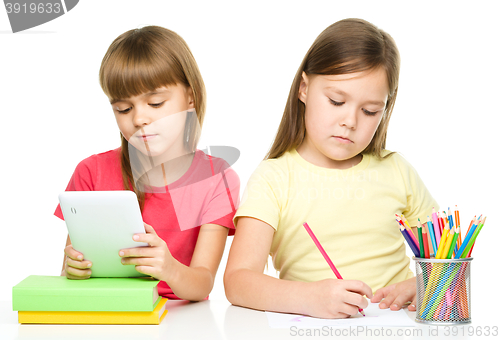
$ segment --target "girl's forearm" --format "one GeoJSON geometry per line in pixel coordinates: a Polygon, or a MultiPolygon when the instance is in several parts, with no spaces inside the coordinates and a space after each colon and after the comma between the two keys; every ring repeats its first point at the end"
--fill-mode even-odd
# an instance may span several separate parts
{"type": "Polygon", "coordinates": [[[279,279],[257,272],[247,269],[239,269],[226,274],[224,278],[226,296],[232,304],[259,310],[291,313],[304,314],[308,314],[304,301],[304,295],[307,299],[307,291],[310,287],[309,283],[279,279]]]}
{"type": "Polygon", "coordinates": [[[206,298],[212,290],[215,278],[207,268],[203,267],[196,267],[192,268],[176,261],[169,273],[166,273],[164,281],[169,285],[175,295],[181,299],[192,301],[200,301],[206,298]]]}

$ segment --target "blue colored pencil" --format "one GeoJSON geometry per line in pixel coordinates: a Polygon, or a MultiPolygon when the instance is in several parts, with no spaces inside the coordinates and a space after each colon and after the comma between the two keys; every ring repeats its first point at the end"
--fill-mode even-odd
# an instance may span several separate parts
{"type": "Polygon", "coordinates": [[[427,228],[428,229],[431,241],[434,255],[438,254],[437,253],[437,242],[435,237],[434,228],[429,216],[428,215],[427,228]]]}
{"type": "Polygon", "coordinates": [[[469,242],[477,227],[477,220],[476,220],[470,229],[465,238],[459,250],[455,253],[455,257],[453,258],[457,259],[460,258],[467,245],[469,242]]]}
{"type": "Polygon", "coordinates": [[[407,243],[408,243],[412,251],[416,257],[420,257],[420,252],[409,235],[407,230],[401,226],[400,227],[400,231],[405,239],[407,243]]]}
{"type": "Polygon", "coordinates": [[[451,211],[450,207],[449,209],[448,207],[448,219],[450,230],[452,229],[454,225],[453,218],[451,211]]]}

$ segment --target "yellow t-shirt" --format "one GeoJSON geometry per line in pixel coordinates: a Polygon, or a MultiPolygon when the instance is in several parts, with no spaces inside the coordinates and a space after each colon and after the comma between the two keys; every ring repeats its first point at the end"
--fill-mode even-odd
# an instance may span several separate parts
{"type": "Polygon", "coordinates": [[[368,284],[374,291],[385,286],[405,280],[413,276],[409,268],[410,259],[406,256],[404,239],[395,220],[395,214],[404,214],[411,226],[416,226],[418,218],[426,220],[433,208],[438,206],[413,167],[401,155],[394,153],[383,160],[371,155],[363,155],[361,162],[352,168],[343,170],[322,168],[309,163],[298,154],[296,149],[285,153],[282,157],[263,161],[250,178],[235,218],[236,225],[238,217],[246,216],[262,220],[275,229],[270,255],[281,279],[309,282],[336,277],[306,231],[302,224],[307,222],[344,279],[360,280],[368,284]]]}

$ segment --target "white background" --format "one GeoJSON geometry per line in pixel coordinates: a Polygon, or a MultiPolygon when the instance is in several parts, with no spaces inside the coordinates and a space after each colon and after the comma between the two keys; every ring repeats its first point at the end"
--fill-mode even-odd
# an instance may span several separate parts
{"type": "MultiPolygon", "coordinates": [[[[56,20],[20,33],[12,34],[5,11],[0,8],[0,78],[1,156],[0,255],[1,261],[0,300],[10,300],[12,286],[31,274],[58,275],[61,269],[66,233],[65,223],[53,216],[58,194],[64,190],[77,163],[92,154],[119,147],[119,133],[109,104],[98,83],[98,72],[101,60],[111,42],[120,34],[130,29],[153,24],[174,30],[187,41],[200,67],[208,91],[208,108],[200,147],[207,145],[232,145],[242,152],[234,167],[240,177],[243,190],[250,175],[269,149],[280,121],[292,80],[303,57],[317,35],[335,21],[352,16],[366,19],[391,34],[398,45],[402,59],[399,93],[389,130],[387,148],[402,153],[417,169],[429,189],[443,208],[458,205],[463,226],[476,214],[486,214],[488,219],[474,250],[472,268],[473,308],[491,308],[495,292],[492,276],[498,267],[494,261],[499,239],[496,160],[499,114],[499,32],[494,1],[459,2],[421,1],[408,5],[398,1],[256,1],[241,3],[206,1],[82,1],[71,11],[56,20]]],[[[225,299],[222,278],[231,240],[229,238],[211,299],[225,299]]],[[[268,274],[276,275],[271,265],[268,274]]]]}

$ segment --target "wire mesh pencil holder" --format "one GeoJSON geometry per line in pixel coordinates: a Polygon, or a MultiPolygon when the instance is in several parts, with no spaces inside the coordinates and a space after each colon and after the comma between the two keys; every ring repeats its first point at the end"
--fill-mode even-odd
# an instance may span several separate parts
{"type": "Polygon", "coordinates": [[[471,288],[470,267],[472,258],[454,259],[447,260],[441,259],[414,258],[416,266],[417,294],[416,317],[416,321],[421,323],[437,325],[453,325],[471,323],[471,288]]]}

